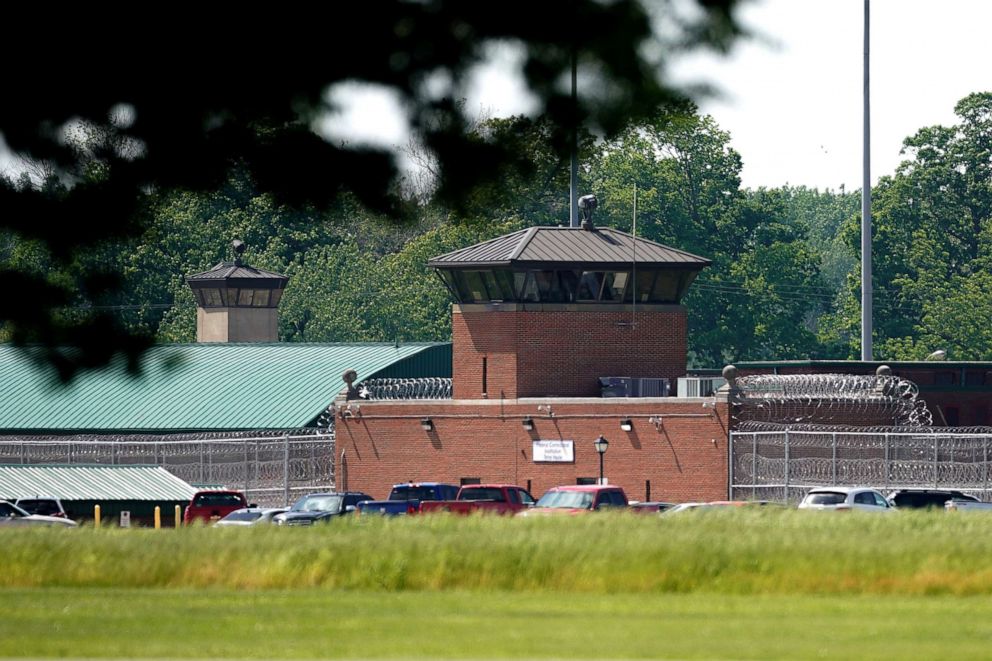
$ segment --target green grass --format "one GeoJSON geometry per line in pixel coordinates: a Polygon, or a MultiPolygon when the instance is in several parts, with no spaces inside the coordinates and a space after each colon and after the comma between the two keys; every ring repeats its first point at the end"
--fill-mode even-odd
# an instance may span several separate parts
{"type": "Polygon", "coordinates": [[[194,658],[361,658],[482,659],[737,658],[741,659],[804,658],[987,658],[992,636],[992,606],[987,599],[943,597],[852,597],[684,595],[582,595],[547,593],[411,592],[395,593],[316,590],[270,591],[64,588],[0,591],[5,613],[0,622],[0,656],[194,658]]]}
{"type": "Polygon", "coordinates": [[[606,516],[525,520],[437,517],[342,521],[315,529],[53,530],[5,530],[0,537],[0,657],[288,658],[985,658],[992,640],[992,516],[901,513],[895,516],[822,515],[774,510],[671,516],[606,516]]]}
{"type": "Polygon", "coordinates": [[[5,531],[0,587],[221,587],[241,589],[290,589],[309,587],[356,590],[478,590],[559,591],[581,593],[679,593],[701,591],[735,594],[927,594],[992,595],[992,516],[902,513],[892,516],[828,515],[765,510],[750,512],[716,512],[659,517],[627,515],[533,519],[430,517],[340,521],[314,529],[58,530],[5,531]]]}

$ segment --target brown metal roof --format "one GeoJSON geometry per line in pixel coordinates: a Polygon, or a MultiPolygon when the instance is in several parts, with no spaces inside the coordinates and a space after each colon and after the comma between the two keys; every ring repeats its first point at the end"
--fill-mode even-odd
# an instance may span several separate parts
{"type": "Polygon", "coordinates": [[[281,274],[253,267],[235,262],[223,262],[218,264],[210,270],[186,277],[187,281],[207,281],[253,279],[258,280],[280,280],[284,282],[288,281],[288,277],[281,274]]]}
{"type": "Polygon", "coordinates": [[[430,259],[429,266],[436,268],[466,268],[486,266],[599,265],[613,267],[623,267],[636,260],[638,265],[677,267],[695,270],[701,269],[712,263],[708,259],[610,228],[597,228],[593,230],[565,227],[532,227],[430,259]]]}

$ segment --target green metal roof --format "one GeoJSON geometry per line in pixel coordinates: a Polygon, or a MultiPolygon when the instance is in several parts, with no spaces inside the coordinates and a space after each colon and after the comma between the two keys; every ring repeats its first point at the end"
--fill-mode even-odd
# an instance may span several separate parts
{"type": "Polygon", "coordinates": [[[55,465],[0,465],[0,499],[11,500],[36,497],[55,497],[65,500],[116,500],[135,501],[188,500],[196,492],[195,488],[161,467],[155,466],[105,466],[55,465]]]}
{"type": "MultiPolygon", "coordinates": [[[[324,411],[344,385],[340,376],[348,369],[356,369],[359,380],[397,371],[407,360],[428,369],[447,361],[450,376],[450,343],[260,344],[216,344],[156,345],[144,355],[140,376],[129,375],[122,360],[105,369],[82,373],[68,386],[61,385],[54,371],[32,359],[30,351],[0,344],[0,431],[64,432],[95,431],[169,431],[295,429],[307,426],[324,411]],[[438,361],[425,361],[421,355],[438,353],[438,361]]],[[[418,376],[446,376],[436,372],[418,376]]]]}

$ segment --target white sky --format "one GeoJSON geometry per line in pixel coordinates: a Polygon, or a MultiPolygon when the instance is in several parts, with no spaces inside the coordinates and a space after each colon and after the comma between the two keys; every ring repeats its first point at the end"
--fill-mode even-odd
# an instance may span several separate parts
{"type": "MultiPolygon", "coordinates": [[[[787,183],[821,188],[861,188],[862,176],[863,0],[766,0],[741,7],[742,22],[778,42],[777,47],[754,41],[738,45],[726,59],[707,58],[679,64],[679,73],[692,78],[706,77],[724,91],[725,98],[700,104],[732,136],[731,142],[743,157],[742,185],[774,187],[787,183]]],[[[979,0],[872,0],[870,23],[871,178],[892,174],[901,159],[899,153],[903,140],[925,126],[957,123],[953,109],[958,100],[973,92],[992,91],[989,29],[992,24],[992,2],[979,0]]]]}

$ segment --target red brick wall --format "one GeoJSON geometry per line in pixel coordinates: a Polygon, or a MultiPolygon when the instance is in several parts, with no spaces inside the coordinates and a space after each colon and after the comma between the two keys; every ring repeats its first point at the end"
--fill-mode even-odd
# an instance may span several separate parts
{"type": "Polygon", "coordinates": [[[632,500],[645,500],[648,479],[653,500],[681,501],[726,499],[728,490],[727,403],[718,403],[714,409],[702,408],[702,400],[666,399],[477,400],[440,402],[361,402],[361,418],[337,420],[337,488],[364,491],[378,498],[386,498],[392,484],[409,480],[459,482],[461,478],[472,477],[487,482],[507,482],[530,487],[535,498],[554,485],[575,484],[578,477],[599,477],[599,457],[592,444],[601,433],[611,442],[603,462],[608,482],[622,486],[632,500]],[[574,440],[575,462],[566,464],[534,463],[532,455],[533,440],[574,440]],[[631,417],[634,431],[624,433],[619,426],[621,417],[631,417]],[[420,417],[431,417],[435,429],[429,433],[420,427],[420,417]],[[534,419],[534,430],[526,432],[520,422],[526,414],[534,419]],[[554,416],[550,418],[536,406],[551,404],[554,416]],[[647,418],[660,414],[664,420],[658,429],[647,418]]]}
{"type": "Polygon", "coordinates": [[[506,306],[455,306],[452,314],[454,398],[543,397],[588,397],[600,395],[598,377],[609,376],[670,378],[674,389],[675,379],[686,374],[687,331],[686,310],[680,306],[638,306],[633,317],[629,306],[617,311],[615,306],[591,306],[584,309],[564,305],[506,306]],[[486,392],[482,388],[482,359],[486,357],[486,392]]]}

